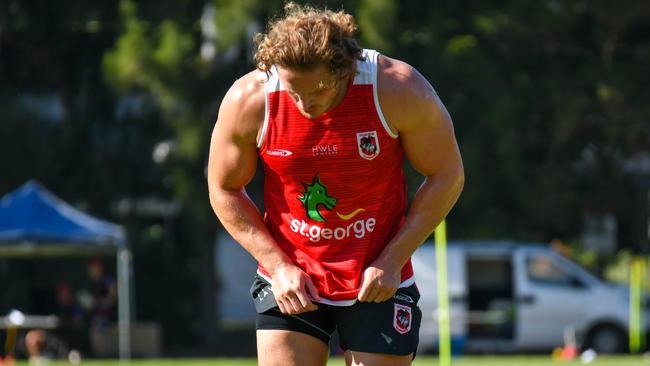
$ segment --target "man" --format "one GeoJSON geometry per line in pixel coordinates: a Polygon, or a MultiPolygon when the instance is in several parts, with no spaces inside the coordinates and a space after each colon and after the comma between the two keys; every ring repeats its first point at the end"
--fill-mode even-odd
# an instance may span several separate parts
{"type": "Polygon", "coordinates": [[[410,365],[416,351],[421,314],[417,306],[418,294],[409,257],[448,213],[462,190],[464,175],[450,117],[432,87],[419,73],[405,63],[359,47],[355,39],[356,21],[349,14],[289,4],[285,8],[286,16],[271,23],[266,34],[257,35],[256,69],[235,82],[223,99],[211,142],[208,177],[211,205],[225,228],[259,263],[258,274],[251,290],[257,312],[257,344],[259,365],[326,365],[329,337],[337,328],[348,365],[410,365]],[[263,218],[244,190],[254,174],[259,159],[265,170],[264,196],[266,211],[263,218]],[[408,210],[402,157],[425,177],[408,210]]]}

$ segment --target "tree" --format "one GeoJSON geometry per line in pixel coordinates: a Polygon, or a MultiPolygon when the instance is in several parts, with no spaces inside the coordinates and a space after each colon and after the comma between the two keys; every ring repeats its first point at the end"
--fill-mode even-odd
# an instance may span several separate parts
{"type": "MultiPolygon", "coordinates": [[[[252,69],[252,36],[282,9],[282,0],[145,1],[53,2],[9,0],[0,5],[0,152],[0,192],[7,192],[31,178],[39,179],[65,199],[100,216],[126,225],[135,254],[138,318],[163,322],[171,347],[214,343],[212,243],[215,231],[220,229],[209,207],[204,173],[210,134],[222,96],[235,79],[252,69]],[[145,217],[136,212],[142,203],[169,203],[170,211],[145,217]]],[[[433,84],[452,115],[468,178],[463,193],[449,220],[450,238],[507,238],[542,241],[556,237],[579,243],[585,209],[615,213],[619,222],[621,246],[644,246],[646,213],[641,173],[629,168],[632,160],[650,152],[650,128],[647,83],[650,79],[650,11],[646,1],[628,0],[614,4],[604,0],[465,2],[376,0],[318,1],[313,3],[351,12],[358,19],[362,44],[412,64],[433,84]]],[[[249,187],[261,207],[260,176],[249,187]]],[[[408,177],[412,191],[418,187],[420,177],[413,173],[408,177]]]]}

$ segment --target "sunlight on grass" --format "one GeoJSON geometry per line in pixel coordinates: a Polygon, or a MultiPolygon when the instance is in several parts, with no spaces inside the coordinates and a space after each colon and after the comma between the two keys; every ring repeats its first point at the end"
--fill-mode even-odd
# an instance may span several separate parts
{"type": "MultiPolygon", "coordinates": [[[[212,359],[169,359],[139,360],[123,363],[116,360],[84,360],[79,366],[123,366],[127,365],[140,366],[256,366],[257,362],[253,359],[227,359],[216,358],[212,359]]],[[[584,365],[578,360],[567,362],[555,362],[548,356],[469,356],[467,357],[459,357],[452,359],[452,366],[563,366],[573,366],[584,365]]],[[[588,365],[599,366],[650,366],[650,357],[636,356],[609,356],[607,357],[599,357],[588,365]]],[[[426,357],[417,357],[412,366],[438,366],[438,358],[428,356],[426,357]]],[[[345,366],[344,360],[340,358],[331,358],[327,366],[345,366]]],[[[48,366],[71,366],[66,362],[54,362],[46,364],[48,366]]],[[[27,362],[22,361],[15,364],[19,366],[29,366],[27,362]]]]}

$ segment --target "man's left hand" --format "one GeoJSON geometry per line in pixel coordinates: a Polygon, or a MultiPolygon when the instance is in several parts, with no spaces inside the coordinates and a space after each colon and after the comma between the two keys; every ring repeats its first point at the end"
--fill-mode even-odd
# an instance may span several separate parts
{"type": "Polygon", "coordinates": [[[381,302],[386,301],[393,297],[399,287],[401,279],[401,268],[395,269],[386,264],[375,261],[368,267],[365,270],[362,277],[362,284],[361,289],[358,295],[358,301],[363,302],[381,302]]]}

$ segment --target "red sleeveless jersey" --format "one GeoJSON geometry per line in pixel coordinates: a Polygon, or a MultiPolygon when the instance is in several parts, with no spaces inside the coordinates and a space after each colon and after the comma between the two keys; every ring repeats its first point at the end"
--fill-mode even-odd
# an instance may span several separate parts
{"type": "MultiPolygon", "coordinates": [[[[354,303],[362,284],[361,277],[364,270],[379,254],[399,229],[406,213],[407,199],[403,164],[404,152],[398,137],[391,132],[380,110],[377,94],[377,51],[364,50],[365,61],[358,61],[357,74],[342,102],[332,110],[312,120],[303,116],[281,84],[276,73],[272,72],[266,84],[266,115],[258,147],[265,174],[264,200],[265,204],[265,222],[281,249],[312,278],[319,291],[323,303],[335,305],[349,305],[354,303]]],[[[402,287],[414,283],[410,259],[402,270],[402,287]]],[[[270,280],[268,273],[260,266],[258,273],[270,280]]]]}

